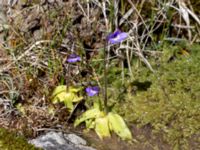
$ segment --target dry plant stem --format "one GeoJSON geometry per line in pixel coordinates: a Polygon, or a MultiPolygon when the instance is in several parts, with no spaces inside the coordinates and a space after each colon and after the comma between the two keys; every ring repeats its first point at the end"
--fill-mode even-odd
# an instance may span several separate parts
{"type": "MultiPolygon", "coordinates": [[[[122,49],[126,49],[127,52],[130,48],[131,52],[135,53],[135,55],[137,55],[141,60],[142,61],[144,62],[149,69],[153,72],[155,72],[154,70],[148,61],[144,56],[143,53],[143,49],[142,51],[139,45],[137,40],[132,47],[131,47],[127,45],[121,45],[116,51],[117,55],[121,57],[119,51],[122,49]]],[[[127,59],[129,59],[129,63],[131,59],[129,58],[131,57],[128,53],[127,59]]]]}
{"type": "Polygon", "coordinates": [[[132,9],[131,7],[122,17],[119,22],[119,25],[121,25],[130,17],[128,16],[132,16],[131,15],[134,11],[133,7],[132,9]]]}
{"type": "MultiPolygon", "coordinates": [[[[178,28],[176,38],[178,38],[181,32],[181,30],[182,29],[178,28]]],[[[182,20],[181,16],[179,16],[179,17],[179,21],[181,24],[182,20]]],[[[190,37],[189,36],[189,38],[190,38],[190,37]]]]}
{"type": "MultiPolygon", "coordinates": [[[[187,26],[191,26],[190,25],[189,13],[187,12],[187,8],[185,3],[181,0],[178,0],[177,2],[179,6],[179,12],[181,17],[182,15],[182,17],[185,22],[187,26]]],[[[192,35],[191,36],[191,31],[192,30],[188,29],[187,28],[189,41],[191,41],[192,35]]]]}
{"type": "Polygon", "coordinates": [[[129,71],[131,78],[132,79],[133,79],[133,75],[131,67],[131,61],[130,63],[131,58],[130,60],[131,56],[129,53],[129,49],[128,46],[129,44],[127,40],[126,45],[126,54],[128,66],[129,71]]]}
{"type": "Polygon", "coordinates": [[[140,6],[139,7],[140,9],[138,11],[140,14],[143,8],[143,6],[146,1],[147,0],[145,0],[140,1],[142,2],[138,1],[140,6]]]}
{"type": "Polygon", "coordinates": [[[97,74],[94,68],[92,68],[92,72],[94,76],[96,79],[98,85],[101,89],[101,85],[97,74]]]}
{"type": "Polygon", "coordinates": [[[26,44],[28,44],[24,38],[13,28],[15,27],[9,26],[10,28],[14,33],[15,35],[16,33],[16,37],[17,36],[26,44]]]}
{"type": "Polygon", "coordinates": [[[114,9],[115,13],[114,11],[115,15],[114,13],[115,19],[114,22],[115,21],[114,24],[115,22],[115,27],[117,30],[118,26],[118,18],[119,4],[119,0],[115,0],[114,3],[114,9]]]}
{"type": "Polygon", "coordinates": [[[124,63],[122,59],[121,63],[122,69],[122,75],[121,73],[122,77],[122,84],[124,84],[125,78],[124,67],[124,63]]]}
{"type": "MultiPolygon", "coordinates": [[[[193,12],[189,9],[186,7],[186,10],[193,18],[198,24],[199,26],[200,24],[200,20],[196,14],[193,13],[195,12],[193,12]]],[[[173,8],[179,12],[179,9],[176,7],[170,4],[167,5],[173,8]]]]}
{"type": "Polygon", "coordinates": [[[128,0],[128,1],[131,6],[135,11],[140,18],[146,29],[149,34],[149,32],[148,28],[144,20],[140,14],[140,13],[136,8],[131,0],[128,0]]]}
{"type": "Polygon", "coordinates": [[[105,40],[104,47],[104,95],[103,93],[104,99],[104,110],[107,114],[108,110],[107,103],[108,100],[107,95],[107,57],[106,59],[107,56],[106,51],[107,53],[106,49],[107,47],[107,43],[105,40]]]}
{"type": "Polygon", "coordinates": [[[89,18],[89,10],[88,12],[89,8],[88,6],[89,6],[87,2],[87,13],[85,12],[82,6],[78,0],[77,3],[79,7],[83,13],[85,17],[86,17],[88,21],[90,21],[89,18]]]}
{"type": "Polygon", "coordinates": [[[136,41],[135,45],[137,52],[136,53],[139,57],[146,65],[153,73],[155,72],[150,64],[146,58],[145,58],[141,49],[138,41],[136,41]]]}
{"type": "Polygon", "coordinates": [[[1,73],[9,69],[10,69],[11,66],[24,57],[29,54],[32,49],[43,43],[49,43],[52,41],[48,40],[40,40],[42,41],[38,41],[35,43],[30,47],[21,55],[17,58],[11,63],[6,66],[0,70],[0,74],[1,73]]]}
{"type": "Polygon", "coordinates": [[[102,3],[102,12],[104,16],[105,21],[106,29],[109,29],[109,24],[106,13],[106,5],[104,0],[102,3]]]}
{"type": "Polygon", "coordinates": [[[140,44],[141,46],[143,42],[144,47],[143,45],[142,51],[143,49],[144,51],[146,44],[147,46],[148,39],[151,38],[151,34],[159,28],[163,23],[166,18],[165,14],[161,11],[160,10],[160,14],[159,12],[157,17],[155,17],[155,22],[154,23],[150,28],[148,33],[145,32],[147,31],[144,31],[141,37],[140,44]],[[162,19],[158,20],[158,18],[162,17],[160,16],[163,16],[162,19]]]}
{"type": "Polygon", "coordinates": [[[140,58],[147,66],[153,73],[155,72],[150,64],[147,60],[143,55],[143,54],[139,52],[140,53],[137,53],[140,58]]]}
{"type": "Polygon", "coordinates": [[[130,75],[133,80],[133,75],[131,67],[130,59],[128,47],[126,50],[126,55],[127,59],[128,67],[130,74],[130,75]]]}
{"type": "MultiPolygon", "coordinates": [[[[142,24],[143,24],[146,29],[147,35],[149,35],[146,40],[149,38],[152,38],[150,34],[149,28],[148,27],[143,18],[140,14],[140,11],[142,10],[138,10],[131,0],[128,0],[128,2],[135,11],[140,19],[141,19],[142,24]]],[[[141,6],[143,5],[144,1],[142,1],[141,6]]],[[[141,49],[144,50],[145,46],[141,49]]],[[[138,22],[138,19],[137,20],[138,22]]]]}
{"type": "MultiPolygon", "coordinates": [[[[121,57],[122,55],[121,51],[117,50],[119,51],[119,55],[118,53],[117,56],[121,56],[119,57],[120,59],[121,61],[122,73],[121,72],[122,80],[122,84],[124,84],[125,78],[124,67],[124,63],[123,58],[120,58],[121,57]]],[[[116,50],[116,52],[117,52],[117,51],[116,50]]]]}

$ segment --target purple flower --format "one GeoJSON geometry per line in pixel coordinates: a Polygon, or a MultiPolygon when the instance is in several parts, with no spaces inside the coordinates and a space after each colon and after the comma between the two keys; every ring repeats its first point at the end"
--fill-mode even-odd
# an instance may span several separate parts
{"type": "Polygon", "coordinates": [[[68,57],[67,62],[70,63],[74,63],[80,61],[81,61],[81,57],[75,54],[72,54],[68,57]]]}
{"type": "Polygon", "coordinates": [[[118,28],[115,32],[108,35],[107,39],[110,44],[116,44],[121,42],[127,38],[128,37],[128,33],[124,32],[121,32],[118,28]]]}
{"type": "Polygon", "coordinates": [[[89,96],[93,96],[98,94],[100,90],[101,89],[97,86],[92,86],[94,87],[88,87],[87,86],[86,91],[88,95],[89,96]]]}

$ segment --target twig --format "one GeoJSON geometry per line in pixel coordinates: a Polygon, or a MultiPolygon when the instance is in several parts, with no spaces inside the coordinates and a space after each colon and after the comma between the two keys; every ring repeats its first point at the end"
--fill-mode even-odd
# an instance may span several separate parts
{"type": "Polygon", "coordinates": [[[102,3],[102,7],[101,7],[104,17],[105,21],[106,29],[109,29],[109,24],[106,13],[106,5],[104,1],[102,3]]]}
{"type": "Polygon", "coordinates": [[[35,43],[30,47],[21,55],[12,62],[0,70],[0,74],[1,73],[9,69],[10,69],[11,66],[24,57],[29,54],[30,51],[34,48],[43,43],[49,43],[52,41],[48,40],[40,40],[42,41],[38,41],[35,43]]]}
{"type": "Polygon", "coordinates": [[[106,49],[107,42],[105,39],[104,48],[104,110],[107,114],[108,110],[107,105],[107,99],[108,101],[107,96],[107,61],[106,56],[107,58],[106,49]]]}
{"type": "MultiPolygon", "coordinates": [[[[87,18],[88,21],[91,21],[89,20],[89,16],[88,15],[90,14],[88,13],[88,15],[86,13],[83,8],[82,5],[80,4],[79,0],[77,1],[77,3],[84,15],[87,18]]],[[[89,11],[88,12],[89,12],[89,11]]]]}
{"type": "MultiPolygon", "coordinates": [[[[130,59],[129,54],[129,50],[130,49],[126,48],[126,55],[127,59],[128,67],[130,74],[130,75],[133,80],[133,75],[131,67],[130,59]]],[[[128,47],[128,43],[127,41],[127,45],[128,47]]]]}
{"type": "Polygon", "coordinates": [[[114,0],[114,16],[115,20],[114,21],[115,25],[115,29],[119,28],[118,27],[118,19],[119,5],[119,0],[114,0]]]}
{"type": "Polygon", "coordinates": [[[127,20],[130,15],[134,12],[134,8],[130,8],[122,17],[119,22],[119,25],[122,25],[123,24],[125,20],[127,20]]]}

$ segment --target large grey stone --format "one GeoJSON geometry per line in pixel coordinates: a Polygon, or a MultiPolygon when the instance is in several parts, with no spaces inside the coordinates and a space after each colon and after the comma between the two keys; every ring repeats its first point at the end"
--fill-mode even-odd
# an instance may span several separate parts
{"type": "Polygon", "coordinates": [[[78,136],[74,134],[64,134],[60,132],[48,132],[48,133],[37,138],[29,141],[29,142],[37,147],[42,148],[45,150],[95,150],[95,149],[86,145],[88,143],[85,140],[78,136]]]}

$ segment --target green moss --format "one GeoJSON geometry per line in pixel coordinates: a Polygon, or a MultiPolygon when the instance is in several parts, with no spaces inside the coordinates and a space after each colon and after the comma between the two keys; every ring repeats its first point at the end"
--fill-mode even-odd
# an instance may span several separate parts
{"type": "Polygon", "coordinates": [[[152,126],[155,132],[160,132],[164,133],[165,140],[172,144],[175,149],[188,149],[189,145],[188,141],[192,136],[200,134],[200,83],[200,53],[198,49],[200,49],[200,45],[186,46],[168,46],[163,47],[163,51],[164,53],[162,58],[160,58],[159,63],[157,70],[155,74],[150,73],[147,69],[141,67],[141,70],[137,73],[135,73],[135,79],[137,80],[132,82],[127,89],[132,89],[128,90],[123,101],[115,105],[115,109],[124,116],[130,122],[138,124],[142,126],[147,125],[147,124],[152,126]],[[148,87],[145,86],[144,90],[139,90],[139,86],[147,82],[152,84],[148,87]],[[132,93],[133,89],[137,89],[134,94],[132,93]],[[184,54],[179,52],[184,49],[184,54]],[[185,53],[186,49],[189,52],[185,53]]]}
{"type": "Polygon", "coordinates": [[[40,149],[36,148],[32,145],[27,142],[26,139],[20,136],[19,136],[15,133],[9,132],[6,130],[2,128],[0,128],[0,149],[5,150],[38,150],[40,149]]]}

